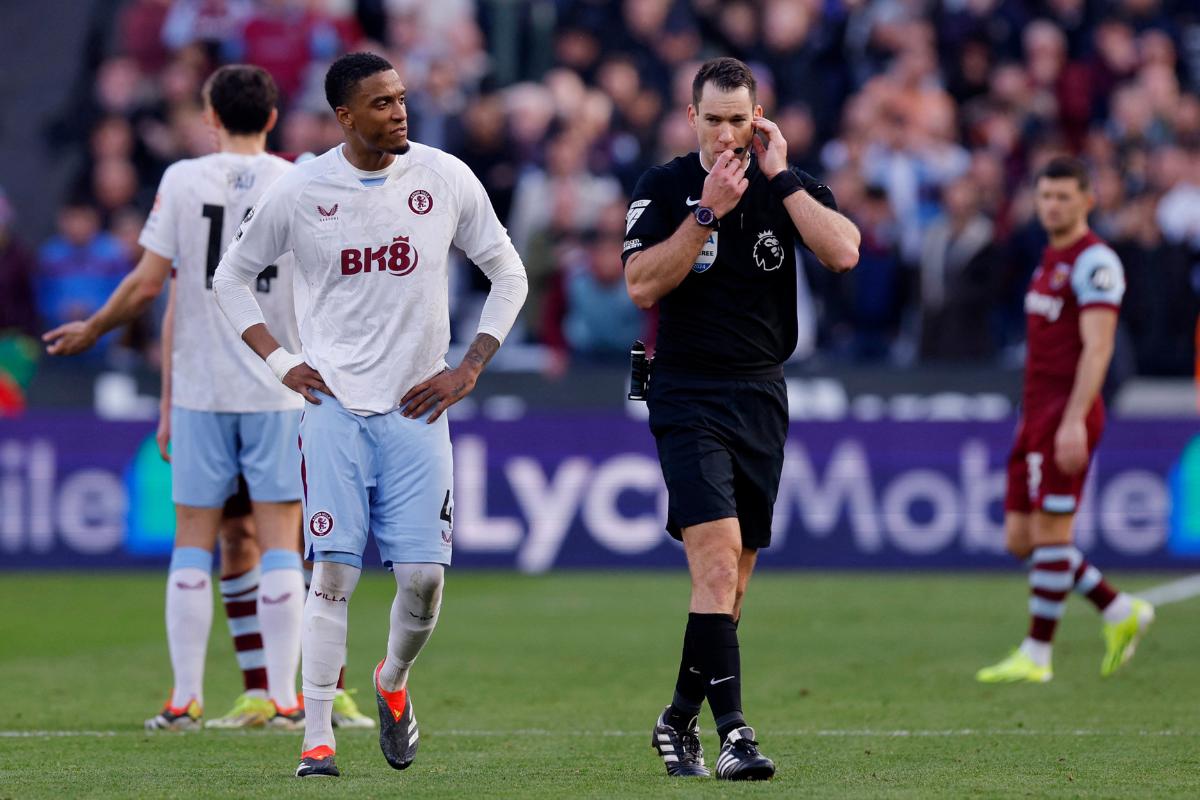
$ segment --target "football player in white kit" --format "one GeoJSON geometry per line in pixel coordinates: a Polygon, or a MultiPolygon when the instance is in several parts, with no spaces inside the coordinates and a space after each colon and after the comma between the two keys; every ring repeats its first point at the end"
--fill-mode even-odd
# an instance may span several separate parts
{"type": "MultiPolygon", "coordinates": [[[[239,472],[248,483],[262,557],[257,599],[269,695],[271,724],[285,728],[301,726],[304,712],[295,690],[305,589],[297,536],[300,519],[300,466],[296,440],[302,400],[279,384],[271,372],[230,330],[210,292],[218,259],[245,214],[273,181],[293,168],[289,162],[265,153],[266,133],[275,125],[277,89],[270,75],[260,68],[242,65],[221,67],[205,82],[205,115],[217,134],[220,152],[172,164],[163,176],[153,210],[139,239],[145,255],[99,311],[87,320],[64,325],[44,335],[52,355],[70,355],[87,349],[104,333],[141,315],[173,274],[176,311],[173,319],[171,369],[172,492],[176,510],[176,535],[166,590],[166,625],[175,682],[162,712],[145,722],[148,729],[189,729],[201,726],[205,658],[213,612],[211,579],[213,552],[225,502],[236,491],[239,472]]],[[[271,260],[254,276],[261,305],[284,342],[299,344],[293,305],[292,260],[271,260]]]]}
{"type": "Polygon", "coordinates": [[[478,179],[461,161],[439,150],[408,141],[404,83],[385,59],[359,52],[337,59],[326,74],[325,94],[342,127],[345,143],[297,167],[268,189],[222,259],[213,282],[218,302],[235,329],[283,383],[308,400],[300,426],[307,548],[316,564],[303,622],[303,687],[307,716],[298,776],[338,775],[330,716],[336,678],[345,656],[348,602],[359,578],[368,531],[374,535],[384,564],[392,569],[397,585],[386,656],[374,670],[383,754],[394,769],[409,767],[417,751],[418,731],[407,681],[410,667],[433,630],[440,608],[445,566],[451,562],[453,501],[451,451],[445,410],[467,394],[513,324],[528,291],[524,268],[478,179]],[[454,244],[492,281],[475,339],[458,367],[449,368],[448,251],[454,244]],[[303,353],[276,338],[251,289],[261,269],[289,251],[296,257],[296,282],[304,284],[307,301],[298,313],[303,353]]]}

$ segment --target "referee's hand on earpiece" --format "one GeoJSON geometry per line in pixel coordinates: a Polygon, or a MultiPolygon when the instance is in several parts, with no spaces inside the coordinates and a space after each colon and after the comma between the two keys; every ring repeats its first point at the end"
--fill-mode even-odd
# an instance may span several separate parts
{"type": "Polygon", "coordinates": [[[711,208],[718,219],[726,215],[736,206],[746,189],[749,182],[745,176],[746,160],[738,156],[731,150],[726,150],[719,155],[704,183],[700,205],[711,208]]]}

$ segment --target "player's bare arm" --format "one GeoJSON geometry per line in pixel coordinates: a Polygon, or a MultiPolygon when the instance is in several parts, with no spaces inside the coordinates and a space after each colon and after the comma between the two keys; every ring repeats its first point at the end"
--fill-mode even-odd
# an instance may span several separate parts
{"type": "Polygon", "coordinates": [[[463,398],[473,390],[482,371],[500,346],[500,342],[489,334],[479,333],[458,367],[446,370],[410,389],[401,400],[404,417],[419,418],[430,409],[434,409],[427,422],[432,423],[449,407],[463,398]]]}
{"type": "Polygon", "coordinates": [[[1118,315],[1115,310],[1107,307],[1084,308],[1080,315],[1080,332],[1083,345],[1071,394],[1055,437],[1055,459],[1060,469],[1069,474],[1077,473],[1086,467],[1088,455],[1086,417],[1101,389],[1113,353],[1118,315]]]}
{"type": "MultiPolygon", "coordinates": [[[[827,268],[834,272],[843,273],[853,268],[858,263],[861,235],[854,223],[838,212],[825,206],[805,191],[795,191],[784,200],[784,205],[806,245],[827,268]]],[[[787,144],[777,124],[761,116],[753,120],[754,130],[767,138],[766,145],[757,134],[750,142],[765,177],[772,179],[787,169],[787,144]]]]}
{"type": "Polygon", "coordinates": [[[169,450],[171,432],[170,417],[172,384],[171,383],[172,356],[176,294],[175,284],[172,280],[168,293],[168,300],[162,323],[160,342],[160,367],[161,371],[160,416],[155,438],[162,458],[166,463],[171,461],[169,450]]]}
{"type": "Polygon", "coordinates": [[[142,314],[159,295],[170,273],[171,260],[145,249],[135,269],[124,278],[103,306],[87,320],[75,321],[65,324],[45,333],[42,338],[50,355],[68,356],[84,352],[92,347],[99,338],[112,329],[132,321],[142,314]]]}
{"type": "MultiPolygon", "coordinates": [[[[711,232],[709,228],[699,224],[693,216],[688,216],[680,225],[672,236],[664,241],[630,256],[626,264],[625,276],[629,295],[637,306],[644,309],[652,307],[659,299],[679,285],[690,271],[711,232]]],[[[712,209],[718,221],[734,209],[750,183],[745,176],[746,160],[735,157],[733,150],[726,150],[718,156],[705,182],[699,205],[712,209]]]]}
{"type": "Polygon", "coordinates": [[[318,391],[332,397],[333,393],[325,383],[320,373],[302,360],[285,371],[277,368],[273,361],[280,357],[275,354],[290,355],[271,333],[265,323],[258,323],[244,330],[242,338],[248,346],[279,374],[281,382],[290,389],[302,395],[308,402],[319,405],[321,401],[312,393],[318,391]]]}

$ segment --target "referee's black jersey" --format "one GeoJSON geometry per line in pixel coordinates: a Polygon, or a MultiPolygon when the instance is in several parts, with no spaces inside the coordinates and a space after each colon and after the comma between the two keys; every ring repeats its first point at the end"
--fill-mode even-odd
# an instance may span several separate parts
{"type": "MultiPolygon", "coordinates": [[[[796,264],[795,245],[804,243],[786,210],[752,157],[745,173],[750,182],[738,205],[718,222],[689,273],[677,287],[660,299],[655,369],[704,377],[763,378],[782,376],[782,365],[797,345],[796,264]]],[[[696,151],[649,170],[638,181],[628,213],[623,259],[669,238],[698,204],[707,175],[696,151]]],[[[837,209],[831,191],[797,169],[792,170],[814,188],[811,193],[822,205],[837,209]]]]}

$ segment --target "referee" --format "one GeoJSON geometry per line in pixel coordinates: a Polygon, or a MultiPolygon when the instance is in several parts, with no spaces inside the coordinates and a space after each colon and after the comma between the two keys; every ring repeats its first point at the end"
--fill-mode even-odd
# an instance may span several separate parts
{"type": "Polygon", "coordinates": [[[689,612],[674,698],[656,722],[653,743],[671,776],[707,776],[696,719],[707,697],[722,745],[715,770],[718,778],[737,780],[772,778],[776,766],[756,749],[755,732],[743,719],[737,627],[743,598],[759,549],[768,546],[788,424],[788,406],[781,365],[797,345],[796,245],[803,244],[831,271],[846,272],[857,264],[860,235],[853,223],[837,212],[832,192],[807,174],[788,166],[786,140],[756,102],[756,81],[747,65],[731,57],[703,63],[694,79],[687,119],[697,135],[699,150],[648,170],[639,180],[629,209],[623,254],[628,293],[640,308],[660,307],[657,349],[647,396],[649,418],[669,495],[667,531],[684,544],[692,579],[689,612]]]}

